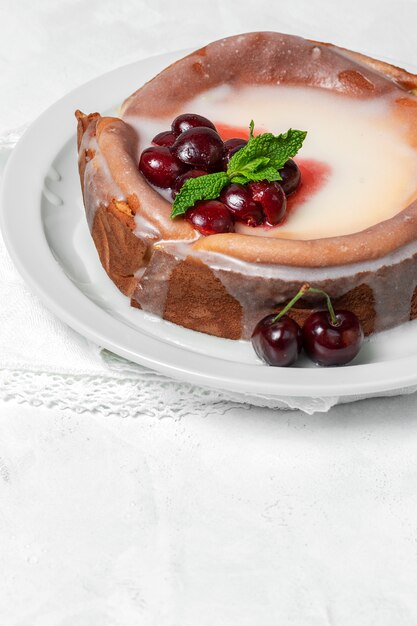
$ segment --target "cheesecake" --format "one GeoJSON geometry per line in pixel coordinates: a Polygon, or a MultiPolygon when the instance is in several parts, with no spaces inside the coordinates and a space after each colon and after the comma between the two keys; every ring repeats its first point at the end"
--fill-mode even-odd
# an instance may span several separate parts
{"type": "MultiPolygon", "coordinates": [[[[267,314],[281,309],[305,281],[327,292],[338,306],[356,313],[367,335],[405,322],[417,315],[417,76],[388,64],[335,46],[272,32],[256,32],[218,40],[174,63],[126,99],[117,118],[77,112],[79,169],[87,220],[101,262],[109,277],[130,300],[132,305],[186,328],[231,339],[249,339],[257,322],[267,314]],[[289,128],[303,128],[308,134],[295,160],[302,179],[297,189],[287,196],[285,217],[277,223],[247,223],[237,219],[228,231],[205,235],[183,214],[172,219],[173,190],[151,184],[139,167],[142,154],[158,135],[167,131],[173,120],[187,111],[210,120],[223,141],[236,137],[248,138],[250,120],[255,120],[255,133],[283,133],[289,128]]],[[[301,301],[291,314],[300,322],[323,303],[313,295],[301,301]]]]}

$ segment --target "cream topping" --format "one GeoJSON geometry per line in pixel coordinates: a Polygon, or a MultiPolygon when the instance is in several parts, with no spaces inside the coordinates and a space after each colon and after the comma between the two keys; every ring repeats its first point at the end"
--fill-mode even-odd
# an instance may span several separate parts
{"type": "MultiPolygon", "coordinates": [[[[272,229],[252,228],[240,224],[235,228],[239,232],[252,235],[292,239],[314,239],[355,233],[392,217],[401,211],[416,197],[417,165],[417,152],[406,141],[405,130],[389,110],[392,105],[389,99],[358,101],[315,88],[280,86],[252,86],[239,89],[224,86],[209,90],[188,102],[186,110],[204,115],[213,121],[239,127],[247,127],[250,120],[254,118],[257,129],[280,133],[291,127],[307,130],[308,134],[300,154],[302,158],[319,160],[330,165],[331,171],[325,184],[291,212],[283,225],[272,229]]],[[[140,134],[141,149],[149,145],[154,134],[169,127],[171,120],[154,120],[126,117],[125,121],[134,126],[140,134]]]]}

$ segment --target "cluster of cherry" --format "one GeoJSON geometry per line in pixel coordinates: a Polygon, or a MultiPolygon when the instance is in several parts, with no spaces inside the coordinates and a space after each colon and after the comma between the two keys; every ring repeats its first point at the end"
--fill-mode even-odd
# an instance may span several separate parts
{"type": "MultiPolygon", "coordinates": [[[[195,114],[183,114],[175,118],[169,131],[160,132],[152,141],[154,145],[145,149],[140,156],[139,168],[146,179],[157,188],[170,189],[174,199],[188,179],[226,170],[231,157],[248,143],[244,138],[233,138],[223,142],[213,123],[205,117],[195,114]]],[[[290,158],[280,171],[282,179],[278,182],[259,181],[246,184],[231,183],[223,189],[218,199],[198,202],[186,212],[185,217],[196,229],[204,235],[228,232],[233,232],[235,222],[240,222],[252,227],[263,225],[274,226],[282,222],[286,212],[287,197],[298,188],[301,178],[300,170],[295,162],[290,158]]]]}

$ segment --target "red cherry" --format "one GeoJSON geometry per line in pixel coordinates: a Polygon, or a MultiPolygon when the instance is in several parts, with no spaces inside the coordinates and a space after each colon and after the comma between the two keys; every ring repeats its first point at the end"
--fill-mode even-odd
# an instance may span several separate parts
{"type": "Polygon", "coordinates": [[[141,172],[149,182],[158,187],[165,188],[171,187],[175,181],[186,169],[183,163],[179,162],[166,146],[156,146],[145,149],[140,156],[139,168],[141,172]]]}
{"type": "Polygon", "coordinates": [[[300,326],[291,318],[286,315],[275,321],[277,314],[270,314],[262,319],[256,326],[253,332],[251,339],[252,345],[258,357],[268,364],[274,366],[289,366],[296,362],[302,348],[302,339],[300,326]]]}
{"type": "Polygon", "coordinates": [[[171,147],[175,141],[176,137],[176,136],[173,132],[169,131],[164,131],[159,133],[152,139],[152,143],[156,145],[168,147],[171,147]]]}
{"type": "Polygon", "coordinates": [[[264,216],[260,205],[253,200],[248,187],[235,183],[233,183],[226,186],[222,191],[220,195],[220,200],[229,208],[236,220],[243,222],[250,226],[256,226],[262,223],[264,219],[264,216]]]}
{"type": "Polygon", "coordinates": [[[285,163],[284,167],[279,170],[282,179],[280,183],[286,195],[288,196],[294,192],[298,187],[301,181],[301,174],[300,170],[294,160],[290,159],[285,163]]]}
{"type": "Polygon", "coordinates": [[[172,123],[171,127],[173,133],[177,136],[187,130],[191,128],[200,127],[207,127],[217,131],[213,123],[205,117],[197,114],[184,113],[176,117],[172,123]]]}
{"type": "Polygon", "coordinates": [[[215,200],[209,201],[200,201],[193,207],[186,212],[185,217],[193,226],[196,229],[204,235],[209,235],[221,233],[232,232],[234,229],[233,219],[230,212],[224,204],[215,200]]]}
{"type": "Polygon", "coordinates": [[[172,191],[172,197],[175,198],[178,193],[185,182],[191,178],[196,178],[208,174],[208,172],[204,170],[198,169],[191,169],[186,172],[177,178],[173,186],[172,191]]]}
{"type": "Polygon", "coordinates": [[[281,222],[285,215],[287,203],[287,200],[284,191],[278,182],[259,181],[250,183],[249,188],[253,199],[261,205],[266,217],[268,224],[275,225],[281,222]]]}
{"type": "Polygon", "coordinates": [[[363,331],[360,323],[356,315],[349,311],[341,310],[335,312],[337,325],[333,324],[328,311],[319,311],[311,314],[306,320],[303,326],[302,333],[304,349],[308,355],[316,364],[326,366],[343,365],[349,363],[358,353],[363,341],[363,331]]]}
{"type": "Polygon", "coordinates": [[[224,141],[224,155],[222,161],[223,169],[226,170],[232,156],[247,144],[247,140],[240,138],[232,138],[224,141]]]}
{"type": "Polygon", "coordinates": [[[233,138],[229,139],[224,142],[225,150],[229,152],[234,149],[238,147],[240,148],[246,145],[247,144],[247,140],[242,138],[233,138]]]}
{"type": "Polygon", "coordinates": [[[211,128],[205,127],[189,128],[178,136],[172,147],[173,154],[182,162],[195,167],[209,168],[214,166],[219,163],[223,156],[224,146],[223,142],[217,132],[211,128]]]}

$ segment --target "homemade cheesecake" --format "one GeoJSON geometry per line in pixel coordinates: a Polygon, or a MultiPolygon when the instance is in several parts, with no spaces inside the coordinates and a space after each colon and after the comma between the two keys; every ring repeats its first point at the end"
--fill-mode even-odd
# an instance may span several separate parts
{"type": "MultiPolygon", "coordinates": [[[[359,318],[367,335],[417,317],[417,97],[417,77],[391,65],[336,47],[276,33],[250,33],[217,41],[171,65],[123,102],[120,119],[77,112],[80,174],[87,219],[103,267],[120,290],[131,298],[132,305],[194,330],[233,339],[249,338],[260,317],[279,310],[305,281],[329,293],[337,306],[353,311],[359,318]],[[255,133],[283,133],[289,128],[302,128],[309,134],[295,159],[301,173],[301,184],[288,198],[285,218],[276,224],[261,223],[255,226],[236,220],[232,231],[203,236],[185,216],[171,217],[173,199],[171,189],[161,189],[149,183],[138,168],[141,155],[159,132],[166,131],[175,117],[188,111],[211,119],[221,138],[248,137],[250,119],[255,121],[255,133]]],[[[303,299],[291,314],[300,321],[322,303],[316,298],[303,299]]]]}

